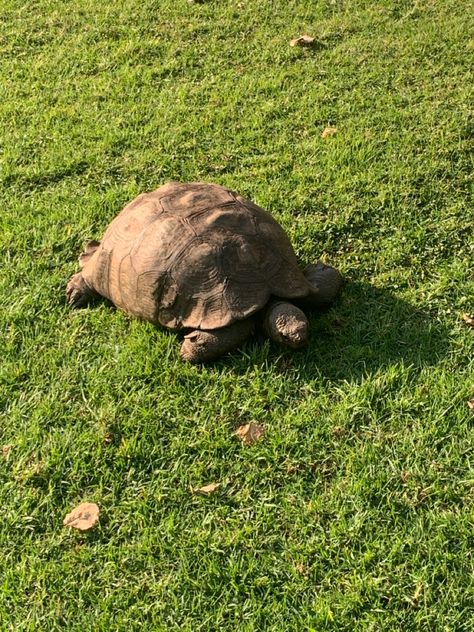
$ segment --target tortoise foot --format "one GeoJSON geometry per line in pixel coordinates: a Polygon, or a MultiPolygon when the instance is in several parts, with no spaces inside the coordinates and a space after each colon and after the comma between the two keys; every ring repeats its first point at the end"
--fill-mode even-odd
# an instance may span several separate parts
{"type": "Polygon", "coordinates": [[[83,307],[89,304],[97,295],[86,283],[81,273],[75,273],[70,279],[66,288],[66,299],[68,304],[75,308],[83,307]]]}
{"type": "Polygon", "coordinates": [[[195,330],[186,335],[182,344],[180,352],[181,358],[186,361],[193,363],[201,363],[216,359],[222,355],[231,351],[239,346],[252,334],[254,327],[253,319],[246,319],[222,328],[208,331],[202,330],[195,330]]]}

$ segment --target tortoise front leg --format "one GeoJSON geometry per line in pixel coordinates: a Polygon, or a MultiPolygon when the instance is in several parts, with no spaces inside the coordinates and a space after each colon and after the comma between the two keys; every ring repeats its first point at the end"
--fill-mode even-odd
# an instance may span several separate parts
{"type": "Polygon", "coordinates": [[[213,360],[226,353],[227,353],[241,345],[253,332],[254,328],[254,320],[248,318],[243,320],[222,328],[213,330],[195,330],[186,335],[182,344],[180,352],[181,358],[186,361],[193,363],[199,363],[213,360]]]}
{"type": "Polygon", "coordinates": [[[343,278],[339,271],[333,267],[319,261],[315,264],[309,264],[304,268],[303,272],[310,283],[316,290],[303,299],[304,304],[311,308],[321,309],[325,309],[331,306],[341,289],[343,284],[343,278]]]}
{"type": "Polygon", "coordinates": [[[266,307],[263,314],[263,327],[267,335],[276,342],[291,348],[296,349],[304,347],[308,343],[309,325],[306,316],[303,311],[293,304],[287,301],[279,300],[273,300],[266,307]]]}

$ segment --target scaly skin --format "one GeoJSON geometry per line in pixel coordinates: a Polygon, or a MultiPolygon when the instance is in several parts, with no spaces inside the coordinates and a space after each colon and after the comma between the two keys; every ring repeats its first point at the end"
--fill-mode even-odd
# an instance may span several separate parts
{"type": "Polygon", "coordinates": [[[222,355],[238,347],[253,333],[254,327],[254,318],[248,318],[223,328],[208,331],[204,330],[195,330],[185,336],[184,340],[181,347],[180,354],[182,359],[191,363],[199,363],[213,360],[222,355]]]}
{"type": "Polygon", "coordinates": [[[73,275],[68,282],[66,289],[66,297],[67,303],[73,307],[78,308],[83,307],[90,303],[95,298],[99,295],[87,285],[83,277],[81,272],[80,272],[73,275]]]}
{"type": "Polygon", "coordinates": [[[294,349],[302,348],[308,343],[308,333],[309,325],[306,316],[303,311],[290,302],[277,300],[270,302],[264,312],[263,323],[264,330],[270,338],[276,342],[294,349]]]}

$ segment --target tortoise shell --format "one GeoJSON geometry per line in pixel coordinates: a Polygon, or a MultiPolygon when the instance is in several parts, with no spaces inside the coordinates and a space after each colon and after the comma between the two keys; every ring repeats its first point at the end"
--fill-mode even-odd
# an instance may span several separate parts
{"type": "Polygon", "coordinates": [[[82,274],[87,284],[97,292],[111,300],[116,306],[135,316],[172,329],[190,328],[209,329],[221,328],[251,315],[265,306],[271,296],[290,299],[307,296],[311,288],[298,265],[295,253],[285,232],[269,214],[252,202],[221,186],[203,183],[181,183],[171,182],[150,193],[143,194],[127,205],[110,224],[101,242],[92,254],[84,257],[82,274]]]}

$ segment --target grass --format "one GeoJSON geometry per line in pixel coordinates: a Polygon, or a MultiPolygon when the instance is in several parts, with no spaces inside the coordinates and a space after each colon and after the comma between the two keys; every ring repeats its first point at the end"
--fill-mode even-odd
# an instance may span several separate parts
{"type": "Polygon", "coordinates": [[[472,157],[472,3],[453,1],[249,1],[122,0],[116,3],[3,0],[0,18],[1,225],[0,326],[0,446],[0,505],[0,630],[79,630],[400,631],[474,631],[473,494],[473,415],[466,403],[473,396],[473,333],[459,315],[474,311],[472,157]],[[217,363],[201,369],[180,363],[178,336],[132,320],[104,303],[75,313],[64,305],[64,288],[85,239],[99,236],[126,201],[171,179],[215,181],[237,190],[268,209],[286,228],[302,262],[322,258],[342,269],[349,282],[333,310],[311,320],[312,345],[296,355],[259,339],[217,363]],[[84,534],[64,529],[62,519],[79,501],[95,501],[102,507],[99,528],[84,534]],[[244,447],[233,434],[235,427],[253,419],[267,427],[264,440],[244,447]],[[288,41],[304,32],[317,37],[313,49],[291,48],[288,41]],[[207,497],[190,494],[190,487],[220,481],[219,490],[207,497]],[[320,138],[325,126],[337,127],[336,136],[320,138]]]}

